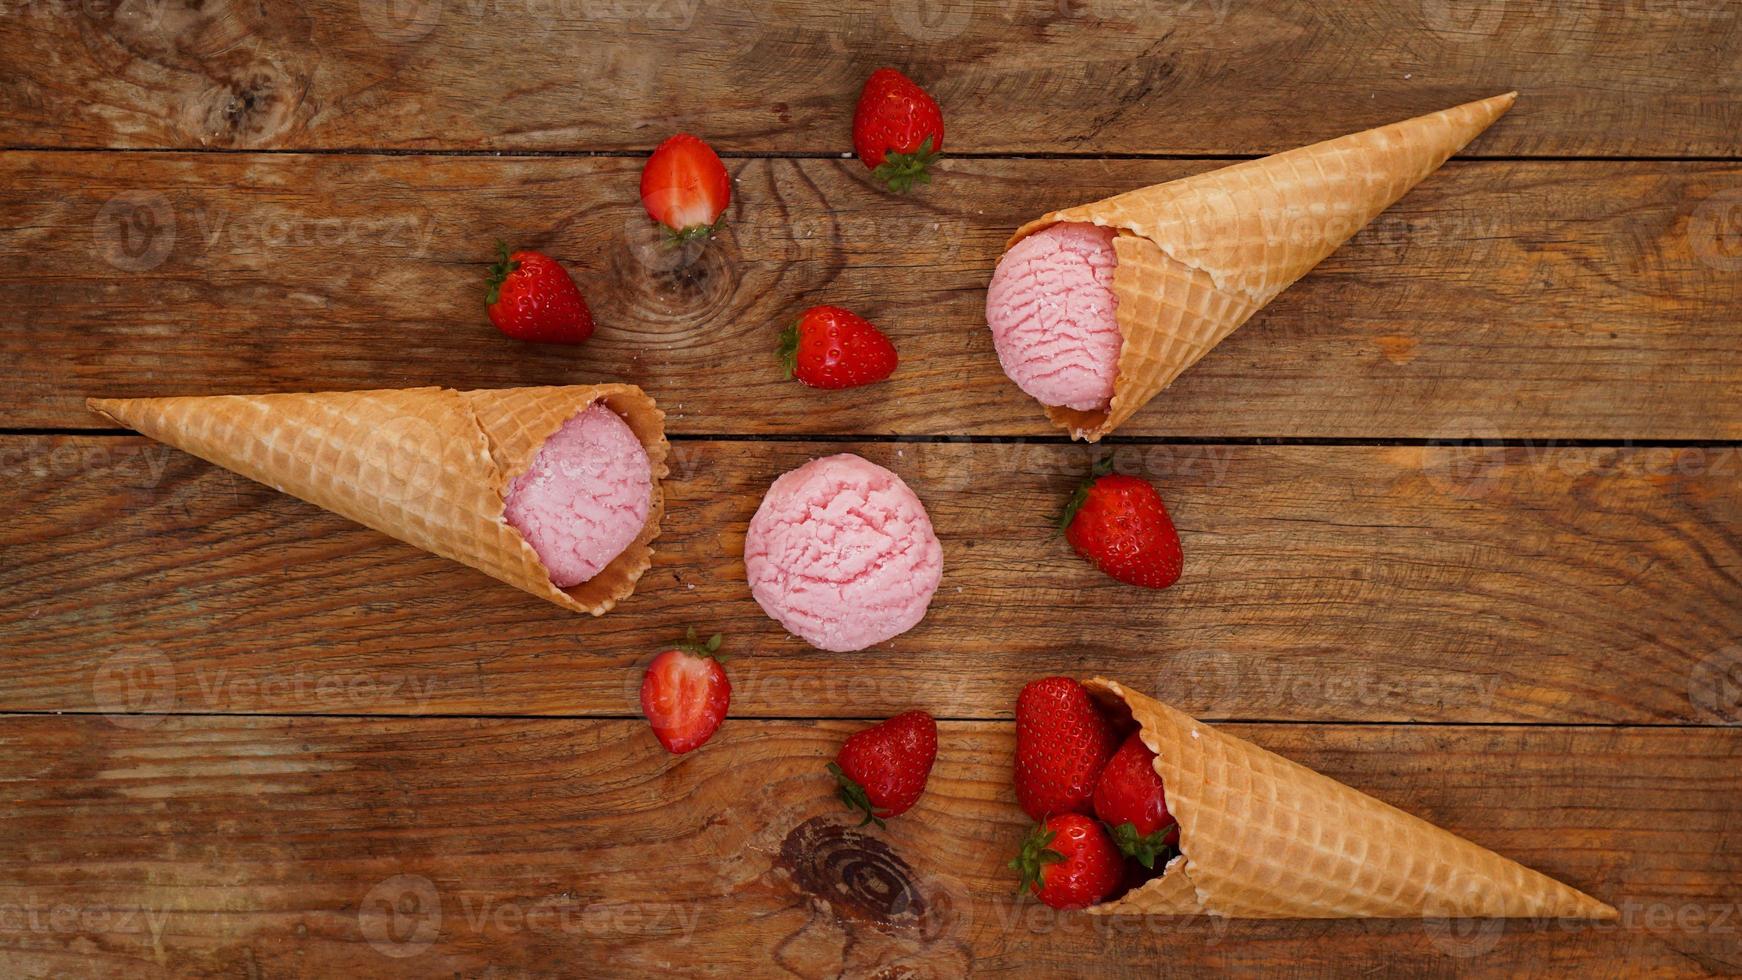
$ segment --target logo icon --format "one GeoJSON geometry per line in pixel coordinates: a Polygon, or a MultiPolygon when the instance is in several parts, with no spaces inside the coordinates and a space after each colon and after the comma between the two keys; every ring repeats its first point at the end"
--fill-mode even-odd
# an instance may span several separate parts
{"type": "Polygon", "coordinates": [[[442,916],[439,894],[433,882],[421,875],[399,874],[379,882],[365,895],[358,909],[358,922],[363,935],[373,949],[387,957],[401,959],[418,955],[430,948],[439,934],[442,916]]]}
{"type": "Polygon", "coordinates": [[[1498,430],[1486,419],[1458,418],[1444,425],[1422,450],[1421,463],[1424,473],[1437,488],[1447,495],[1468,499],[1484,497],[1491,492],[1500,479],[1506,455],[1498,430]]]}
{"type": "Polygon", "coordinates": [[[363,23],[373,33],[389,43],[407,43],[421,39],[434,29],[442,16],[443,0],[359,0],[359,10],[363,23]]]}
{"type": "Polygon", "coordinates": [[[172,252],[176,239],[176,217],[170,202],[160,193],[145,191],[124,193],[109,199],[96,215],[92,227],[93,253],[112,267],[125,272],[145,272],[160,266],[172,252]]]}
{"type": "Polygon", "coordinates": [[[1703,713],[1726,724],[1742,724],[1742,643],[1727,646],[1697,663],[1689,676],[1688,693],[1690,702],[1703,713]]]}
{"type": "Polygon", "coordinates": [[[110,722],[120,727],[141,730],[158,726],[175,704],[176,677],[173,663],[161,652],[148,648],[122,650],[105,659],[99,666],[93,679],[92,690],[94,703],[110,722]]]}

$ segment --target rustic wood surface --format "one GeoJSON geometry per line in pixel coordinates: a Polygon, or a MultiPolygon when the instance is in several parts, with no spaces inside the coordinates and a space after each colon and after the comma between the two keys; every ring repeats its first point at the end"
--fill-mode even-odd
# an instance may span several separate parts
{"type": "Polygon", "coordinates": [[[1205,718],[1681,723],[1711,720],[1688,692],[1712,657],[1742,634],[1736,579],[1742,564],[1742,449],[1499,450],[1432,447],[1132,446],[1124,467],[1164,485],[1189,558],[1181,583],[1162,594],[1126,588],[1097,573],[1052,537],[1051,518],[1091,459],[1079,446],[678,441],[667,488],[671,520],[637,594],[603,619],[584,618],[155,443],[132,436],[3,438],[0,459],[22,507],[3,540],[13,560],[0,573],[0,644],[32,665],[0,690],[0,710],[97,709],[112,670],[132,671],[165,711],[637,715],[639,674],[652,655],[692,625],[725,632],[743,659],[733,708],[761,716],[884,716],[918,704],[945,718],[1008,718],[1019,685],[1041,668],[1123,677],[1205,718]],[[810,457],[850,450],[906,474],[926,503],[946,553],[944,580],[926,620],[913,630],[864,654],[828,655],[783,632],[749,597],[742,563],[743,533],[767,483],[810,457]]]}
{"type": "Polygon", "coordinates": [[[852,723],[730,720],[705,750],[674,760],[638,721],[488,719],[52,718],[10,716],[0,734],[0,763],[21,777],[0,817],[0,910],[22,925],[0,934],[0,967],[10,975],[341,976],[414,969],[418,976],[835,974],[946,978],[976,971],[1056,976],[1154,976],[1159,970],[1451,974],[1472,970],[1663,976],[1742,970],[1733,890],[1742,861],[1727,839],[1742,801],[1742,745],[1729,730],[1679,728],[1230,725],[1230,729],[1614,902],[1619,923],[1408,921],[1229,922],[1197,918],[1103,919],[1056,913],[1017,898],[1001,862],[1025,831],[1006,778],[1013,744],[1008,724],[946,721],[926,797],[885,831],[855,831],[822,768],[852,723]]]}
{"type": "Polygon", "coordinates": [[[1249,5],[1226,0],[853,0],[824,4],[785,0],[310,0],[291,9],[242,2],[13,0],[0,24],[9,69],[0,81],[0,143],[6,146],[648,150],[673,129],[702,130],[727,151],[823,152],[849,150],[846,106],[874,67],[900,63],[948,108],[947,147],[961,153],[1263,153],[1517,88],[1528,96],[1487,138],[1482,153],[1572,155],[1732,155],[1742,128],[1742,75],[1736,71],[1742,15],[1726,0],[1517,2],[1429,0],[1337,7],[1301,0],[1249,5]]]}
{"type": "Polygon", "coordinates": [[[0,0],[0,560],[0,976],[834,976],[1474,975],[1689,976],[1742,973],[1742,176],[1742,9],[1720,0],[1351,4],[1106,0],[307,0],[0,0]],[[1514,111],[1197,366],[1120,432],[1122,467],[1158,483],[1183,531],[1187,573],[1172,591],[1141,594],[1100,577],[1050,537],[1049,516],[1088,463],[999,372],[983,322],[984,285],[1007,234],[1038,212],[1512,89],[1514,111]],[[1022,682],[1052,672],[1117,677],[1614,903],[1621,923],[1101,920],[1020,900],[1004,863],[1023,829],[1009,786],[1011,703],[1022,682]],[[604,379],[644,384],[668,410],[674,453],[665,536],[638,593],[607,618],[580,618],[96,419],[86,396],[436,385],[482,387],[604,379]],[[743,527],[772,477],[809,457],[851,450],[898,470],[926,502],[947,552],[943,588],[919,628],[861,655],[814,652],[759,613],[742,580],[743,527]],[[944,103],[949,155],[936,182],[907,200],[879,193],[847,151],[850,102],[865,73],[884,63],[907,69],[944,103]],[[849,731],[912,706],[943,718],[939,765],[918,807],[883,830],[853,830],[820,768],[849,731]],[[705,750],[670,758],[636,715],[640,666],[689,624],[729,633],[734,715],[705,750]],[[602,326],[583,349],[504,343],[480,315],[481,267],[496,237],[552,252],[574,271],[602,326]],[[642,153],[679,128],[709,137],[736,178],[727,231],[701,251],[662,252],[634,197],[642,153]],[[774,327],[817,301],[860,309],[896,338],[904,365],[887,385],[822,395],[780,380],[771,353],[774,327]]]}
{"type": "MultiPolygon", "coordinates": [[[[1011,229],[1045,210],[1216,166],[1182,161],[952,161],[933,192],[908,202],[874,190],[858,161],[732,160],[738,186],[728,234],[690,265],[661,248],[636,199],[640,160],[141,154],[16,154],[0,159],[0,201],[21,267],[0,288],[13,328],[0,335],[0,410],[17,426],[98,427],[83,398],[214,390],[305,390],[310,383],[349,388],[429,383],[479,387],[621,378],[657,392],[677,433],[1057,434],[1032,403],[1001,374],[984,322],[984,284],[1011,229]],[[479,311],[482,270],[498,235],[551,252],[574,268],[601,328],[584,349],[506,347],[479,311]],[[816,302],[846,304],[885,326],[900,345],[904,364],[888,386],[825,395],[794,393],[772,353],[779,327],[816,302]]],[[[1592,161],[1455,163],[1442,169],[1199,364],[1120,432],[1121,436],[1742,439],[1742,412],[1712,409],[1741,403],[1742,165],[1592,161]]]]}

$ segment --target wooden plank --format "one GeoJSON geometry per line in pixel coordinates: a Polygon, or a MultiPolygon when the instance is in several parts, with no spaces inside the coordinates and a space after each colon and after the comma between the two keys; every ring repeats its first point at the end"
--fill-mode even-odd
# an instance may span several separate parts
{"type": "Polygon", "coordinates": [[[1742,723],[1742,507],[1737,450],[1448,450],[1429,447],[1128,447],[1124,467],[1158,482],[1181,529],[1188,563],[1181,584],[1160,594],[1118,585],[1069,553],[1049,522],[1088,464],[1081,448],[1047,444],[862,444],[681,441],[675,444],[665,535],[636,596],[602,619],[583,618],[140,437],[7,437],[0,444],[17,512],[0,533],[0,645],[23,665],[0,689],[0,708],[11,710],[635,715],[642,666],[692,625],[729,635],[737,713],[783,717],[886,715],[919,704],[943,717],[1006,718],[1023,679],[1054,671],[1128,678],[1206,718],[1372,720],[1742,723]],[[944,579],[925,622],[896,640],[859,654],[826,655],[785,634],[749,597],[741,560],[743,532],[769,481],[808,457],[852,450],[903,473],[927,505],[946,552],[944,579]]]}
{"type": "Polygon", "coordinates": [[[646,149],[676,129],[698,130],[729,151],[847,151],[850,109],[863,78],[881,64],[900,65],[932,90],[945,108],[950,149],[958,152],[1263,153],[1514,89],[1525,99],[1479,148],[1488,154],[1735,155],[1742,124],[1742,83],[1735,69],[1742,43],[1735,6],[1716,0],[1663,3],[1383,3],[1340,12],[1303,0],[1256,5],[1214,0],[1153,4],[1123,0],[851,0],[826,5],[779,0],[724,4],[685,0],[557,0],[525,6],[478,0],[310,0],[293,14],[239,2],[84,4],[45,0],[20,4],[0,24],[0,145],[75,147],[359,147],[595,150],[646,149]]]}
{"type": "Polygon", "coordinates": [[[0,727],[0,763],[13,802],[0,813],[0,969],[13,976],[650,975],[944,976],[994,974],[1129,977],[1238,971],[1349,975],[1377,971],[1414,976],[1564,974],[1681,977],[1742,971],[1735,931],[1742,860],[1724,841],[1742,801],[1742,730],[1241,725],[1233,730],[1612,902],[1625,916],[1619,923],[1394,921],[1266,922],[1091,917],[1050,911],[1018,896],[1005,862],[1025,830],[1007,782],[1012,739],[1006,723],[943,723],[938,761],[920,804],[884,830],[852,831],[823,767],[853,723],[729,721],[707,747],[682,759],[666,755],[639,721],[172,718],[150,728],[116,727],[94,718],[8,717],[0,727]]]}
{"type": "MultiPolygon", "coordinates": [[[[476,387],[616,378],[646,385],[670,411],[672,431],[690,433],[1056,434],[1031,401],[1001,374],[983,321],[984,288],[1007,234],[1023,220],[1050,208],[1215,166],[1181,161],[952,161],[934,192],[910,202],[872,191],[852,161],[734,160],[738,191],[727,236],[680,275],[636,202],[637,160],[22,153],[0,156],[0,301],[10,313],[0,340],[0,420],[11,426],[93,427],[85,396],[442,384],[476,387]],[[497,235],[551,251],[574,269],[603,326],[583,349],[536,348],[504,341],[482,317],[479,280],[497,235]],[[883,325],[900,345],[904,365],[891,382],[853,392],[815,393],[782,379],[773,352],[777,327],[819,301],[853,306],[883,325]]],[[[1208,357],[1121,431],[1122,435],[1742,439],[1742,335],[1734,327],[1742,293],[1742,165],[1584,162],[1452,164],[1431,178],[1208,357]]]]}

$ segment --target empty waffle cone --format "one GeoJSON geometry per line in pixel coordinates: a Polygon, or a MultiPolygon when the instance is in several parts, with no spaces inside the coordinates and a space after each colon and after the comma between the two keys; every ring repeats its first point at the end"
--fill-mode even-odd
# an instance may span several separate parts
{"type": "Polygon", "coordinates": [[[1180,856],[1171,861],[1162,875],[1118,899],[1089,909],[1100,914],[1206,914],[1243,918],[1442,918],[1517,917],[1614,919],[1617,911],[1602,902],[1332,779],[1209,726],[1112,681],[1097,678],[1085,683],[1092,694],[1116,710],[1128,711],[1140,729],[1142,741],[1156,754],[1155,767],[1164,784],[1169,810],[1178,823],[1180,856]]]}
{"type": "Polygon", "coordinates": [[[664,505],[660,481],[667,474],[663,414],[642,390],[626,383],[461,392],[437,387],[346,392],[89,400],[88,407],[148,436],[413,545],[476,568],[504,582],[569,609],[601,615],[630,594],[651,561],[651,541],[658,535],[664,505]],[[623,418],[648,452],[654,493],[645,525],[636,540],[593,578],[569,589],[556,588],[533,548],[504,518],[504,495],[511,480],[526,470],[543,443],[567,420],[594,402],[602,402],[623,418]]]}
{"type": "Polygon", "coordinates": [[[1076,438],[1094,442],[1115,429],[1224,338],[1499,118],[1516,100],[1510,93],[1044,215],[1017,230],[1005,247],[1057,222],[1085,222],[1114,229],[1116,320],[1122,339],[1112,399],[1104,411],[1082,411],[1046,405],[1047,415],[1076,438]]]}

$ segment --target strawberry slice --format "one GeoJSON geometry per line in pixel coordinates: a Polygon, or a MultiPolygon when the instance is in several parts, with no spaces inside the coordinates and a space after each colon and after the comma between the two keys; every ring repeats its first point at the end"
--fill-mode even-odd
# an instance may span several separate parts
{"type": "Polygon", "coordinates": [[[731,198],[731,180],[720,158],[706,142],[688,133],[678,133],[657,147],[644,168],[640,184],[640,194],[645,209],[652,218],[666,227],[676,241],[709,236],[715,232],[731,198]]]}
{"type": "Polygon", "coordinates": [[[718,654],[723,636],[714,633],[705,643],[697,641],[693,627],[685,642],[658,655],[649,666],[640,689],[641,707],[660,743],[673,754],[685,753],[700,747],[714,734],[726,716],[730,698],[730,684],[718,654]]]}

